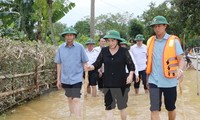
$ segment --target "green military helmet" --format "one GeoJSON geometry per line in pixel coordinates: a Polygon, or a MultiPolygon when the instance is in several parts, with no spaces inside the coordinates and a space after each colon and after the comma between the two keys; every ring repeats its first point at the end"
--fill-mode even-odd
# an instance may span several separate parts
{"type": "Polygon", "coordinates": [[[109,30],[103,38],[106,39],[110,38],[115,39],[121,42],[122,40],[121,36],[120,38],[120,33],[118,31],[114,30],[109,30]]]}
{"type": "Polygon", "coordinates": [[[143,42],[145,40],[144,36],[141,34],[137,34],[135,38],[133,39],[136,41],[142,40],[143,42]]]}
{"type": "Polygon", "coordinates": [[[124,44],[128,46],[129,45],[127,41],[123,38],[121,38],[122,42],[120,42],[120,44],[124,44]]]}
{"type": "Polygon", "coordinates": [[[72,27],[69,27],[65,28],[63,33],[60,34],[64,37],[64,35],[69,34],[73,34],[77,35],[77,31],[72,27]]]}
{"type": "Polygon", "coordinates": [[[164,16],[157,16],[155,17],[154,17],[150,24],[150,26],[161,24],[165,24],[169,25],[169,24],[164,16]]]}
{"type": "Polygon", "coordinates": [[[85,45],[91,44],[95,44],[95,41],[92,39],[88,39],[85,43],[85,45]]]}

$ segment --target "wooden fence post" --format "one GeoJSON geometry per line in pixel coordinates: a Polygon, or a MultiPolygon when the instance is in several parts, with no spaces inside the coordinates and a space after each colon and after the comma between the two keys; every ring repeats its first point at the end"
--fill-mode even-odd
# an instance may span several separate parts
{"type": "Polygon", "coordinates": [[[35,65],[34,78],[34,83],[36,87],[36,92],[39,92],[38,79],[38,64],[37,63],[38,59],[37,55],[38,57],[38,47],[36,44],[35,49],[36,49],[35,60],[35,65]]]}

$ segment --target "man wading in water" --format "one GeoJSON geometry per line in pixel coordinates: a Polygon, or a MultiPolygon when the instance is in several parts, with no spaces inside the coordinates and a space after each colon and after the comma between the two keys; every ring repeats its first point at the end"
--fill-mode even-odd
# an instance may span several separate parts
{"type": "Polygon", "coordinates": [[[151,120],[160,120],[159,113],[161,109],[162,101],[161,102],[162,94],[164,95],[164,100],[165,108],[166,108],[168,112],[168,116],[169,120],[175,120],[176,116],[176,110],[175,112],[176,107],[175,105],[177,97],[177,92],[176,87],[178,83],[178,80],[182,80],[183,74],[184,62],[183,55],[183,51],[180,44],[179,39],[179,38],[173,35],[170,35],[166,33],[166,28],[167,28],[169,24],[164,16],[156,16],[153,20],[150,25],[154,31],[155,32],[155,36],[153,36],[148,40],[147,45],[148,54],[147,63],[147,67],[146,71],[149,77],[148,78],[149,86],[150,100],[151,120]]]}
{"type": "Polygon", "coordinates": [[[75,29],[70,27],[71,28],[66,28],[62,34],[62,35],[65,39],[66,42],[60,45],[57,51],[55,59],[55,63],[57,64],[57,85],[58,89],[64,88],[63,89],[65,90],[65,95],[67,96],[69,105],[70,115],[74,115],[73,114],[78,118],[76,119],[81,119],[82,116],[81,111],[81,104],[80,99],[81,93],[80,93],[82,85],[83,74],[83,70],[84,66],[87,66],[88,58],[85,52],[84,46],[79,43],[74,41],[76,37],[77,33],[75,29]]]}

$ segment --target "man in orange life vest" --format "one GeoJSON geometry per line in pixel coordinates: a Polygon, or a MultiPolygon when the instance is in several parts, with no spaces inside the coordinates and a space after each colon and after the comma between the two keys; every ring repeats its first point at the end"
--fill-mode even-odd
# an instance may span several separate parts
{"type": "Polygon", "coordinates": [[[168,111],[168,114],[169,120],[175,120],[176,115],[175,108],[175,103],[177,98],[177,94],[176,87],[178,83],[178,79],[180,81],[183,76],[184,61],[183,56],[183,51],[181,47],[179,38],[176,36],[167,34],[166,29],[169,24],[164,16],[155,16],[150,25],[153,29],[155,33],[155,36],[150,37],[147,43],[147,56],[148,54],[146,72],[148,76],[148,84],[150,96],[150,104],[151,116],[151,120],[160,120],[159,113],[161,109],[161,103],[162,93],[164,96],[164,101],[165,107],[168,111]]]}

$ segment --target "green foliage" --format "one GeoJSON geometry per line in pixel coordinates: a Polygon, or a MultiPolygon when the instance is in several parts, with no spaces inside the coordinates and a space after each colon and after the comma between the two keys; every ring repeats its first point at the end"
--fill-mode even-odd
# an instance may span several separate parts
{"type": "MultiPolygon", "coordinates": [[[[86,35],[79,35],[76,40],[76,41],[80,43],[86,47],[85,44],[88,39],[89,39],[91,38],[86,35]]],[[[97,35],[93,36],[96,37],[94,39],[96,47],[97,46],[100,44],[98,42],[99,36],[97,35]]]]}
{"type": "MultiPolygon", "coordinates": [[[[57,23],[54,23],[54,28],[55,36],[55,40],[58,41],[58,45],[59,45],[64,42],[64,39],[61,35],[61,34],[66,27],[66,24],[63,24],[59,22],[55,22],[57,23]]],[[[47,36],[49,35],[48,33],[47,36]]]]}
{"type": "Polygon", "coordinates": [[[54,10],[53,11],[52,22],[54,23],[61,19],[61,18],[65,16],[65,13],[66,15],[69,11],[70,10],[75,7],[75,3],[70,2],[70,3],[66,5],[61,2],[57,0],[57,1],[54,2],[53,6],[54,10]]]}
{"type": "Polygon", "coordinates": [[[112,30],[112,29],[116,30],[120,32],[121,36],[122,37],[126,39],[127,39],[128,35],[127,30],[128,32],[128,23],[132,18],[133,15],[128,13],[129,12],[126,12],[121,14],[119,13],[115,14],[111,14],[111,13],[105,15],[101,15],[97,17],[96,16],[95,23],[95,28],[100,31],[101,31],[101,33],[105,34],[108,30],[112,30]]]}
{"type": "Polygon", "coordinates": [[[18,19],[20,15],[19,12],[11,11],[12,12],[3,11],[3,9],[0,13],[0,18],[3,24],[1,25],[5,26],[9,26],[12,22],[13,24],[13,19],[18,19]]]}
{"type": "Polygon", "coordinates": [[[179,23],[183,26],[184,26],[185,30],[185,32],[188,32],[190,36],[197,35],[199,35],[200,33],[200,28],[199,30],[200,26],[200,16],[198,15],[200,12],[200,0],[174,0],[171,2],[175,7],[176,5],[176,7],[178,11],[178,15],[179,15],[181,19],[179,19],[179,23]]]}
{"type": "Polygon", "coordinates": [[[79,21],[75,24],[74,28],[78,31],[79,35],[84,35],[89,36],[90,34],[90,25],[88,21],[86,20],[82,20],[84,21],[79,21]]]}
{"type": "MultiPolygon", "coordinates": [[[[20,31],[26,34],[26,37],[30,39],[33,34],[32,29],[33,31],[33,27],[31,27],[34,23],[30,17],[33,12],[32,6],[33,2],[33,0],[28,0],[24,1],[18,0],[13,0],[5,1],[1,0],[0,3],[2,6],[2,8],[0,10],[0,19],[2,22],[3,23],[0,29],[3,31],[8,31],[6,30],[12,28],[14,32],[15,31],[20,31]]],[[[15,33],[9,34],[11,33],[3,32],[5,33],[0,35],[3,36],[11,36],[13,34],[13,36],[16,36],[18,33],[17,34],[15,33]]],[[[20,38],[20,36],[19,36],[15,38],[20,38]]]]}
{"type": "Polygon", "coordinates": [[[167,1],[161,4],[160,4],[157,8],[154,3],[152,3],[149,5],[150,9],[144,12],[140,18],[143,19],[146,26],[145,30],[144,31],[145,36],[149,37],[154,33],[151,27],[148,27],[149,23],[153,18],[154,17],[158,15],[161,15],[166,17],[169,23],[169,25],[167,29],[167,32],[170,34],[174,34],[180,37],[182,41],[185,39],[186,39],[186,46],[192,47],[197,46],[199,46],[200,40],[199,42],[200,26],[199,20],[200,22],[200,16],[196,15],[200,13],[200,0],[170,0],[172,1],[167,1]],[[193,38],[195,39],[190,39],[193,38]]]}
{"type": "Polygon", "coordinates": [[[190,39],[188,39],[187,43],[187,47],[191,48],[196,47],[200,47],[200,37],[196,38],[190,39]]]}
{"type": "MultiPolygon", "coordinates": [[[[102,35],[106,33],[108,30],[112,30],[113,29],[119,31],[121,36],[122,37],[126,39],[128,38],[128,32],[127,34],[128,28],[128,24],[130,20],[131,20],[133,15],[128,13],[129,12],[126,12],[122,14],[118,13],[116,14],[112,14],[110,13],[105,15],[101,15],[95,18],[95,28],[97,33],[96,34],[102,35]]],[[[74,27],[80,34],[81,35],[85,34],[83,35],[89,36],[90,29],[89,20],[91,20],[87,17],[83,19],[85,20],[79,21],[77,22],[74,27]]]]}
{"type": "Polygon", "coordinates": [[[84,45],[85,47],[85,43],[89,38],[89,37],[84,35],[80,35],[76,40],[78,42],[84,45]]]}
{"type": "Polygon", "coordinates": [[[62,22],[56,22],[54,25],[54,29],[55,35],[56,35],[60,36],[63,31],[66,27],[68,25],[64,24],[60,23],[62,22]]]}
{"type": "Polygon", "coordinates": [[[150,37],[153,33],[154,35],[154,33],[151,27],[149,27],[149,25],[153,18],[158,15],[162,15],[162,16],[166,17],[166,18],[169,23],[169,27],[167,28],[167,32],[170,34],[174,34],[179,36],[182,32],[183,30],[183,26],[181,25],[180,24],[179,20],[181,19],[179,18],[177,9],[174,7],[176,6],[170,5],[170,3],[166,1],[167,2],[164,2],[157,7],[156,8],[155,3],[152,3],[149,5],[150,9],[144,12],[141,17],[144,21],[144,23],[146,27],[144,30],[144,35],[148,37],[150,37]]]}
{"type": "MultiPolygon", "coordinates": [[[[36,29],[36,33],[35,33],[37,37],[36,38],[37,41],[41,41],[43,43],[47,42],[50,43],[56,44],[57,42],[56,38],[57,38],[58,33],[56,32],[54,33],[55,28],[53,28],[53,23],[54,23],[60,19],[71,9],[75,6],[75,4],[68,1],[67,2],[63,0],[55,0],[54,2],[50,0],[35,0],[34,6],[33,7],[35,11],[34,17],[32,18],[36,19],[37,23],[36,29]],[[49,37],[46,37],[47,36],[49,37]]],[[[58,28],[61,29],[63,28],[58,28]]]]}
{"type": "MultiPolygon", "coordinates": [[[[40,41],[41,43],[45,43],[47,42],[52,43],[57,42],[53,41],[53,39],[58,37],[54,37],[54,34],[53,23],[54,23],[60,19],[70,10],[75,6],[75,4],[71,2],[64,0],[6,0],[0,0],[1,9],[0,10],[0,31],[1,31],[0,35],[3,37],[8,37],[12,39],[23,40],[28,40],[26,39],[40,41]]],[[[55,32],[55,34],[59,36],[58,32],[55,32]]]]}
{"type": "Polygon", "coordinates": [[[143,34],[144,28],[143,23],[140,21],[136,19],[132,19],[132,21],[131,19],[129,23],[128,32],[130,37],[133,38],[138,34],[143,34]]]}
{"type": "Polygon", "coordinates": [[[6,120],[7,116],[8,115],[4,113],[0,115],[0,117],[2,120],[6,120]]]}

